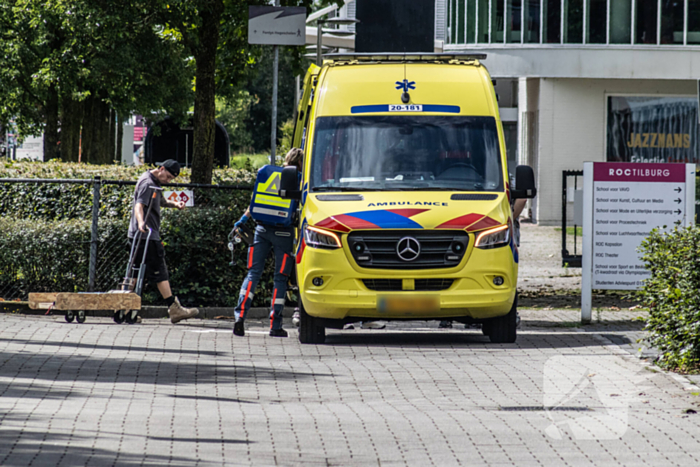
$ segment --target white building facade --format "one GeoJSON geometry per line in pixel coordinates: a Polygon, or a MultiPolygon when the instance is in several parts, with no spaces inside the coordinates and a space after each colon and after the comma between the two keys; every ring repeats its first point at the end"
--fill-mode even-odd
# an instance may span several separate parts
{"type": "Polygon", "coordinates": [[[534,221],[545,225],[560,224],[562,213],[562,170],[582,170],[584,161],[667,162],[698,162],[698,79],[700,75],[700,0],[436,0],[436,40],[444,40],[444,51],[488,53],[484,63],[495,80],[508,149],[509,163],[532,165],[536,175],[539,193],[530,206],[534,221]]]}

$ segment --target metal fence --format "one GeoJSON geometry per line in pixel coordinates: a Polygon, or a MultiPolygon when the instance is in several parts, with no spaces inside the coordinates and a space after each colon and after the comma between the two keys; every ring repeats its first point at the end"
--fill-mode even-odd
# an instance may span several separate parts
{"type": "MultiPolygon", "coordinates": [[[[134,182],[96,179],[0,179],[0,300],[26,300],[30,292],[106,291],[116,289],[124,276],[130,250],[127,234],[133,199],[134,182]]],[[[245,185],[168,184],[163,187],[178,196],[184,191],[194,199],[194,206],[184,210],[162,209],[162,219],[168,266],[182,280],[173,291],[185,296],[190,290],[199,297],[198,305],[228,305],[226,296],[236,296],[240,282],[233,286],[228,284],[240,281],[244,274],[243,255],[239,253],[240,265],[229,265],[228,235],[234,222],[247,207],[252,187],[245,185]]]]}
{"type": "Polygon", "coordinates": [[[563,170],[562,175],[562,224],[561,228],[562,234],[562,267],[580,268],[582,264],[582,234],[583,170],[563,170]]]}

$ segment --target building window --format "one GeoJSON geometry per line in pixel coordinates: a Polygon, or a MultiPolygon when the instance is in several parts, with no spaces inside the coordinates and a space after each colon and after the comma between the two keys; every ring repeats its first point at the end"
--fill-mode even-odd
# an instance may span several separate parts
{"type": "Polygon", "coordinates": [[[607,1],[605,0],[587,0],[587,9],[586,14],[587,20],[586,43],[595,44],[603,44],[607,42],[606,33],[607,1]]]}
{"type": "Polygon", "coordinates": [[[632,4],[631,0],[616,0],[611,2],[610,3],[610,43],[615,44],[631,44],[631,21],[632,17],[631,12],[632,4]]]}
{"type": "Polygon", "coordinates": [[[583,0],[565,0],[565,14],[564,43],[583,43],[583,0]]]}
{"type": "Polygon", "coordinates": [[[489,43],[489,0],[477,0],[478,30],[477,43],[489,43]]]}
{"type": "Polygon", "coordinates": [[[687,26],[688,30],[687,35],[687,44],[700,44],[700,2],[694,1],[688,1],[688,17],[687,26]]]}
{"type": "Polygon", "coordinates": [[[640,44],[657,44],[657,26],[658,0],[636,0],[636,18],[635,22],[636,26],[635,43],[640,44]]]}
{"type": "Polygon", "coordinates": [[[525,8],[524,15],[525,22],[524,29],[525,36],[524,43],[540,43],[540,0],[524,0],[524,7],[525,8]]]}
{"type": "Polygon", "coordinates": [[[544,6],[543,16],[544,26],[544,42],[549,43],[561,43],[561,0],[544,0],[544,6]]]}
{"type": "Polygon", "coordinates": [[[684,1],[680,0],[673,1],[671,0],[662,0],[661,5],[661,25],[660,44],[683,44],[684,1]]]}
{"type": "Polygon", "coordinates": [[[508,20],[506,24],[507,28],[507,43],[521,43],[522,23],[522,0],[507,0],[507,12],[506,16],[508,20]]]}
{"type": "Polygon", "coordinates": [[[696,97],[665,97],[661,96],[647,97],[638,97],[608,96],[607,148],[607,162],[698,162],[698,104],[696,97]]]}
{"type": "Polygon", "coordinates": [[[477,0],[468,0],[466,10],[467,10],[466,15],[466,23],[467,33],[466,42],[472,44],[476,42],[476,6],[477,0]]]}
{"type": "Polygon", "coordinates": [[[502,43],[504,40],[504,0],[491,0],[492,15],[491,36],[491,43],[502,43]]]}

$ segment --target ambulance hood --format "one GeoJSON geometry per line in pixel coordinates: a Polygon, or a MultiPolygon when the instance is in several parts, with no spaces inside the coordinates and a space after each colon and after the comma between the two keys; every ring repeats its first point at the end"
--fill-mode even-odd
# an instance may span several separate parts
{"type": "Polygon", "coordinates": [[[370,229],[444,229],[478,231],[504,224],[508,221],[509,212],[505,210],[503,200],[505,193],[473,193],[400,191],[398,192],[314,193],[305,195],[306,218],[305,222],[309,225],[339,232],[370,229]]]}

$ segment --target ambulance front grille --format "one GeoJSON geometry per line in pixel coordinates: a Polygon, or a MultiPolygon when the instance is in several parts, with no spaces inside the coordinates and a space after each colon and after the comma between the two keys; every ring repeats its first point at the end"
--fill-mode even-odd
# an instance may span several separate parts
{"type": "Polygon", "coordinates": [[[457,267],[463,258],[469,243],[469,235],[463,231],[439,230],[388,230],[370,231],[352,231],[348,236],[348,245],[354,259],[358,265],[365,268],[380,269],[430,269],[457,267]],[[399,256],[397,249],[399,241],[408,237],[416,241],[420,246],[420,252],[417,257],[407,261],[399,256]]]}
{"type": "MultiPolygon", "coordinates": [[[[362,281],[367,288],[374,291],[404,291],[403,284],[401,279],[363,279],[362,281]]],[[[454,280],[452,279],[415,279],[414,284],[414,289],[406,291],[439,291],[446,290],[453,284],[454,280]]]]}

